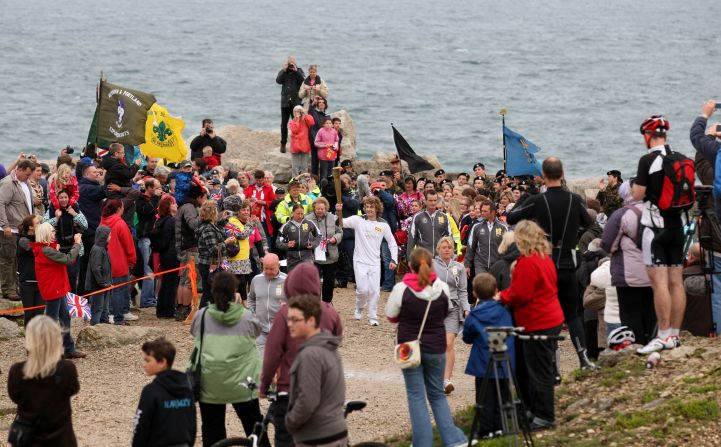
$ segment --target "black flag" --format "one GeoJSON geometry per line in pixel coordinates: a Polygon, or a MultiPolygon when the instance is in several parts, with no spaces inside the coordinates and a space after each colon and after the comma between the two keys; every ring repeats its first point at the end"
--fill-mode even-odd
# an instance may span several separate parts
{"type": "Polygon", "coordinates": [[[412,174],[422,171],[434,169],[433,165],[423,158],[415,153],[403,136],[399,133],[395,127],[391,124],[393,131],[394,142],[400,159],[407,162],[409,169],[412,174]]]}

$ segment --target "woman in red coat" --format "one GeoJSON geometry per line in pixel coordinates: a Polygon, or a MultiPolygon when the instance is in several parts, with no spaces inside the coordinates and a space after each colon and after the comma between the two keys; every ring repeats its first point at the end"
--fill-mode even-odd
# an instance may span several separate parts
{"type": "Polygon", "coordinates": [[[83,353],[76,350],[75,344],[70,333],[70,319],[65,296],[71,289],[67,272],[67,266],[76,261],[81,247],[81,234],[75,234],[72,247],[68,253],[61,252],[55,237],[55,228],[47,222],[37,226],[35,230],[35,242],[29,243],[35,258],[35,271],[40,294],[45,304],[45,314],[61,324],[63,331],[63,343],[65,358],[83,358],[87,356],[83,353]]]}
{"type": "Polygon", "coordinates": [[[309,130],[315,123],[314,118],[306,113],[305,109],[301,106],[296,106],[293,110],[293,118],[289,125],[291,136],[291,144],[290,148],[292,168],[292,176],[295,177],[304,172],[308,172],[310,160],[310,155],[311,149],[309,137],[309,130]]]}
{"type": "MultiPolygon", "coordinates": [[[[555,266],[550,256],[551,250],[543,230],[533,221],[525,220],[518,223],[515,228],[515,242],[521,254],[513,271],[510,286],[499,294],[500,301],[512,308],[516,324],[525,328],[526,334],[549,335],[556,336],[560,333],[564,318],[558,297],[556,282],[557,276],[555,266]]],[[[535,430],[549,428],[555,425],[554,398],[554,382],[556,371],[555,361],[556,341],[522,340],[521,344],[529,382],[530,399],[527,406],[534,416],[530,427],[535,430]]]]}
{"type": "MultiPolygon", "coordinates": [[[[107,250],[111,260],[112,280],[113,285],[124,283],[128,281],[130,268],[136,264],[136,252],[134,242],[128,226],[122,218],[124,210],[121,200],[117,199],[107,200],[103,208],[100,224],[109,227],[113,236],[108,243],[107,250]]],[[[111,311],[115,325],[127,325],[126,320],[136,320],[138,317],[130,313],[130,298],[128,286],[126,285],[111,290],[111,311]]]]}

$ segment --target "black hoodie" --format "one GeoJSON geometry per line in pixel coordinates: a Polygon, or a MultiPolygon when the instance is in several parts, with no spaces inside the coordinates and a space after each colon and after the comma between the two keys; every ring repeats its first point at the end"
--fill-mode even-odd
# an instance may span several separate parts
{"type": "Polygon", "coordinates": [[[110,258],[107,249],[108,239],[111,234],[111,229],[104,224],[96,228],[95,237],[95,241],[90,251],[86,276],[85,279],[85,290],[90,291],[95,291],[111,286],[112,275],[110,258]]]}
{"type": "Polygon", "coordinates": [[[520,253],[515,242],[510,245],[506,251],[491,267],[489,273],[495,277],[497,282],[498,291],[506,289],[510,285],[511,275],[510,268],[512,263],[517,260],[520,255],[520,253]]]}
{"type": "Polygon", "coordinates": [[[158,374],[154,380],[143,388],[134,420],[134,430],[132,446],[136,447],[194,445],[196,434],[196,414],[192,391],[185,373],[173,370],[167,370],[158,374]]]}

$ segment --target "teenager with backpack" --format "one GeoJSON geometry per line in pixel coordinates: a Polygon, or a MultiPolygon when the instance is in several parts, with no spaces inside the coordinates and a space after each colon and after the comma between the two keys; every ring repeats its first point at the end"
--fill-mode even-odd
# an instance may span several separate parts
{"type": "Polygon", "coordinates": [[[695,172],[693,161],[679,153],[673,151],[666,145],[669,122],[661,115],[653,115],[641,124],[640,131],[645,140],[647,152],[639,161],[637,175],[633,188],[633,198],[644,202],[642,211],[641,224],[645,227],[642,234],[642,248],[643,258],[654,294],[654,303],[658,324],[658,335],[645,346],[637,350],[640,355],[680,347],[679,335],[686,303],[682,274],[684,237],[684,227],[688,218],[686,211],[692,206],[695,198],[693,186],[695,172]]]}

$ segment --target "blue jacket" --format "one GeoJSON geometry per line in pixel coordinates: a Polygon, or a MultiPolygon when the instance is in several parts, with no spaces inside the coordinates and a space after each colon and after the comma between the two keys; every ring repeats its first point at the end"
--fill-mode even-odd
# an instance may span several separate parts
{"type": "Polygon", "coordinates": [[[106,197],[106,187],[95,181],[83,177],[78,180],[80,195],[78,201],[78,206],[83,215],[85,216],[89,227],[83,232],[83,237],[94,240],[95,232],[100,223],[101,217],[102,202],[106,197]]]}
{"type": "Polygon", "coordinates": [[[390,226],[392,232],[395,232],[397,228],[397,224],[396,209],[395,200],[392,194],[385,190],[378,190],[378,196],[381,201],[383,205],[383,211],[382,216],[390,226]]]}
{"type": "Polygon", "coordinates": [[[721,216],[721,190],[721,184],[717,184],[716,174],[719,170],[716,166],[716,156],[721,147],[721,143],[715,138],[706,134],[707,119],[702,116],[698,116],[692,125],[690,131],[690,139],[693,146],[714,169],[714,194],[715,210],[717,214],[721,216]]]}
{"type": "MultiPolygon", "coordinates": [[[[472,344],[471,353],[465,370],[466,374],[480,378],[485,377],[487,366],[491,358],[491,354],[488,347],[488,335],[485,329],[490,326],[513,326],[513,321],[510,313],[503,305],[493,300],[485,300],[476,305],[466,318],[463,330],[463,341],[467,344],[472,344]]],[[[506,341],[512,369],[515,370],[515,341],[513,337],[508,337],[506,341]]],[[[508,378],[504,370],[498,378],[508,378]]]]}

